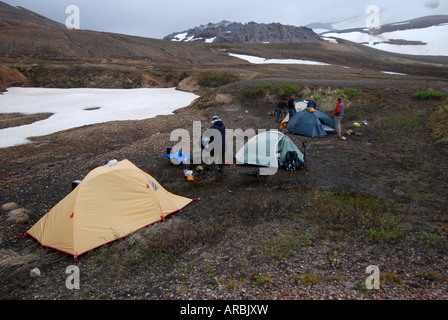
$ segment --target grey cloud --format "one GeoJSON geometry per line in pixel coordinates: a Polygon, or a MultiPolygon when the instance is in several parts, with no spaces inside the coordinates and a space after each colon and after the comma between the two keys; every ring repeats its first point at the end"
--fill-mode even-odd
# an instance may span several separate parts
{"type": "MultiPolygon", "coordinates": [[[[358,1],[350,0],[341,0],[337,1],[323,0],[308,1],[298,0],[232,0],[222,1],[200,0],[123,0],[117,1],[99,0],[2,0],[10,5],[22,6],[64,24],[67,16],[64,9],[69,5],[76,5],[80,8],[81,16],[81,29],[123,33],[148,37],[159,38],[171,33],[185,30],[202,24],[213,23],[223,20],[245,23],[252,21],[263,23],[277,22],[292,25],[301,26],[316,22],[335,22],[365,15],[365,9],[369,4],[374,4],[381,8],[391,6],[391,0],[362,0],[358,1]]],[[[440,2],[448,0],[434,0],[430,1],[420,0],[411,2],[414,7],[434,6],[440,2]]],[[[411,3],[407,0],[394,0],[392,5],[397,6],[409,7],[411,3]]]]}

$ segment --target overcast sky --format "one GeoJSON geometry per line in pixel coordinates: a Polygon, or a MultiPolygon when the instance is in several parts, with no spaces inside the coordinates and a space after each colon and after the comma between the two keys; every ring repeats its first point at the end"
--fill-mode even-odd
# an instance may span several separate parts
{"type": "Polygon", "coordinates": [[[447,7],[448,0],[341,0],[337,1],[331,0],[212,0],[45,0],[0,0],[11,5],[24,7],[54,20],[65,24],[67,17],[66,8],[70,5],[78,5],[80,12],[80,28],[90,30],[112,32],[155,38],[161,38],[173,32],[183,31],[202,24],[215,23],[223,20],[245,23],[249,22],[268,23],[276,22],[289,25],[302,26],[316,22],[337,22],[356,17],[369,16],[365,12],[368,5],[377,5],[382,11],[392,7],[399,12],[413,12],[417,15],[423,9],[427,9],[431,7],[447,7]]]}

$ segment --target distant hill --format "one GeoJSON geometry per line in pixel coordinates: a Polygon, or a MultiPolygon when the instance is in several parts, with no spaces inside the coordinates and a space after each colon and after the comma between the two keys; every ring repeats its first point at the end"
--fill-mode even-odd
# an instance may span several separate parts
{"type": "Polygon", "coordinates": [[[22,25],[31,25],[48,26],[52,26],[56,27],[58,26],[62,26],[62,24],[54,21],[20,6],[16,7],[12,6],[0,1],[0,27],[15,26],[19,24],[22,25]]]}
{"type": "MultiPolygon", "coordinates": [[[[414,75],[446,78],[448,61],[448,57],[407,56],[376,50],[355,42],[339,39],[337,44],[322,41],[311,29],[304,27],[293,27],[276,24],[267,25],[252,23],[244,25],[224,21],[195,28],[202,33],[203,40],[187,41],[194,34],[174,34],[171,41],[133,36],[122,34],[84,30],[68,29],[63,25],[23,8],[10,6],[0,1],[0,90],[11,85],[28,85],[54,87],[77,87],[126,88],[146,86],[152,87],[173,86],[199,70],[213,69],[236,74],[262,74],[270,77],[271,73],[281,72],[283,77],[290,73],[295,79],[304,66],[253,65],[228,53],[251,55],[268,59],[295,59],[316,61],[338,66],[333,68],[333,76],[341,74],[352,78],[354,71],[348,71],[347,67],[374,71],[389,71],[414,75]],[[226,35],[223,43],[219,43],[220,35],[216,34],[216,41],[210,44],[210,37],[215,37],[212,30],[226,30],[226,35]],[[444,64],[435,69],[432,63],[444,64]],[[243,29],[250,33],[244,36],[243,29]]],[[[329,77],[328,71],[324,70],[325,77],[329,77]]]]}
{"type": "Polygon", "coordinates": [[[285,25],[278,23],[265,24],[252,22],[245,24],[226,21],[222,21],[216,24],[211,23],[180,32],[175,32],[163,38],[165,40],[187,42],[225,43],[278,43],[287,42],[310,41],[321,41],[320,37],[310,28],[285,25]]]}
{"type": "Polygon", "coordinates": [[[215,63],[225,55],[218,56],[200,44],[193,47],[183,43],[168,42],[163,40],[112,33],[87,30],[68,30],[64,24],[56,22],[39,14],[21,7],[14,7],[0,1],[0,58],[19,59],[33,59],[67,61],[78,61],[84,59],[103,59],[138,60],[153,63],[158,66],[167,65],[177,65],[175,66],[194,64],[203,59],[208,62],[215,63]]]}

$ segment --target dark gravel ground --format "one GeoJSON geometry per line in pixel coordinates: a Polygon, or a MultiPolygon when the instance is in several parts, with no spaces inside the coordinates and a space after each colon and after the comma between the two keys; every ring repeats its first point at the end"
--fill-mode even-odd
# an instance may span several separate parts
{"type": "MultiPolygon", "coordinates": [[[[164,156],[167,147],[173,146],[169,135],[176,127],[191,130],[193,121],[201,121],[204,130],[213,115],[218,114],[231,129],[273,129],[279,126],[271,116],[276,100],[269,96],[251,100],[238,100],[234,94],[240,89],[266,82],[281,83],[292,79],[262,79],[239,82],[208,91],[194,104],[171,115],[140,121],[115,122],[84,127],[34,139],[32,144],[3,149],[0,158],[2,164],[0,198],[3,204],[14,202],[27,211],[28,223],[19,223],[6,219],[9,211],[3,210],[0,216],[0,298],[4,300],[346,300],[444,300],[448,298],[447,213],[448,150],[446,145],[433,143],[429,121],[430,112],[447,101],[418,101],[411,97],[413,90],[432,88],[446,91],[446,82],[426,80],[381,81],[367,78],[361,80],[294,80],[304,96],[315,94],[321,98],[322,109],[331,115],[337,89],[353,86],[363,90],[360,96],[346,100],[347,110],[343,124],[344,130],[353,130],[345,142],[332,135],[321,139],[313,139],[287,133],[299,147],[306,141],[308,168],[294,173],[281,170],[273,176],[259,178],[241,175],[249,169],[231,165],[222,173],[209,171],[195,177],[195,182],[187,182],[180,167],[170,164],[164,156]],[[153,176],[169,191],[183,196],[200,199],[168,219],[81,256],[76,263],[67,255],[38,245],[34,240],[20,236],[70,191],[72,181],[83,178],[90,170],[107,163],[110,159],[128,159],[153,176]],[[67,267],[74,264],[79,267],[82,281],[80,290],[68,290],[65,284],[67,267]],[[380,290],[366,289],[367,267],[371,265],[378,266],[382,276],[380,290]],[[376,215],[372,223],[382,220],[391,223],[380,230],[382,234],[367,234],[359,223],[367,221],[369,214],[376,215]],[[348,218],[336,210],[340,206],[357,217],[348,218]],[[356,129],[352,123],[368,119],[368,125],[356,129]],[[31,277],[29,271],[39,267],[41,277],[31,277]]],[[[33,121],[32,116],[16,117],[1,115],[3,127],[33,121]]]]}

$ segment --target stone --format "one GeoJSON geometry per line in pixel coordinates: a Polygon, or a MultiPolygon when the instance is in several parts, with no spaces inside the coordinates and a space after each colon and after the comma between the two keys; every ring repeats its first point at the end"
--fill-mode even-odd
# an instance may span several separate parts
{"type": "Polygon", "coordinates": [[[29,219],[28,212],[27,210],[22,208],[18,208],[13,210],[8,213],[8,221],[12,221],[16,223],[21,224],[28,223],[29,219]]]}
{"type": "Polygon", "coordinates": [[[39,269],[37,268],[35,268],[30,271],[30,276],[33,278],[37,278],[41,276],[41,273],[39,269]]]}
{"type": "Polygon", "coordinates": [[[10,203],[3,204],[1,207],[2,210],[6,211],[10,211],[18,208],[18,204],[14,202],[8,202],[10,203]]]}

